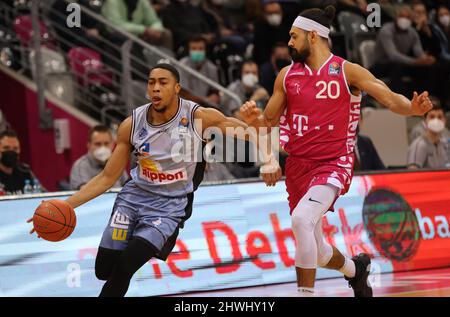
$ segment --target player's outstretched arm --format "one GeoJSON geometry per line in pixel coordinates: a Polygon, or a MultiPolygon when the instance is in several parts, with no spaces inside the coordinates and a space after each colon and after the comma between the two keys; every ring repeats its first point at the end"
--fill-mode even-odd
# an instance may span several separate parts
{"type": "Polygon", "coordinates": [[[68,198],[67,201],[73,208],[75,208],[83,204],[100,195],[112,187],[122,174],[128,162],[131,149],[130,139],[131,131],[131,125],[132,121],[130,116],[122,122],[118,129],[117,144],[113,152],[104,169],[96,176],[92,179],[81,189],[68,198]]]}
{"type": "Polygon", "coordinates": [[[402,115],[410,115],[421,116],[427,112],[432,108],[432,104],[428,97],[428,92],[424,92],[419,95],[416,91],[414,94],[412,100],[411,100],[400,94],[394,92],[382,81],[378,79],[366,69],[359,65],[347,62],[344,66],[347,81],[350,86],[355,87],[362,91],[366,92],[380,103],[395,113],[402,115]]]}
{"type": "Polygon", "coordinates": [[[263,164],[260,170],[261,176],[266,184],[273,187],[282,176],[281,169],[278,162],[273,155],[270,143],[267,138],[267,133],[258,134],[257,129],[250,127],[245,123],[235,118],[227,117],[222,113],[216,109],[199,107],[197,111],[195,111],[196,129],[202,133],[209,128],[217,128],[224,134],[245,140],[249,140],[255,144],[260,153],[263,164]]]}
{"type": "Polygon", "coordinates": [[[248,101],[241,106],[239,113],[242,118],[247,124],[256,128],[265,127],[273,127],[278,126],[281,116],[286,106],[286,95],[284,89],[284,78],[289,66],[282,69],[277,76],[274,85],[274,91],[265,108],[263,114],[257,106],[255,101],[248,101]]]}

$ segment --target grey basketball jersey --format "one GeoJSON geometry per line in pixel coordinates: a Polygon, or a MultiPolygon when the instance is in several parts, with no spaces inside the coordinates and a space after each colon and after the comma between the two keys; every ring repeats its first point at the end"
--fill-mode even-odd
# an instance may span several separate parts
{"type": "Polygon", "coordinates": [[[164,196],[183,196],[193,191],[193,177],[196,165],[196,159],[201,151],[201,138],[194,126],[194,113],[198,105],[192,102],[180,98],[177,114],[168,122],[160,125],[153,125],[148,122],[148,114],[151,104],[147,104],[135,109],[132,114],[132,129],[130,141],[134,148],[134,152],[137,157],[137,165],[131,172],[131,176],[137,186],[147,191],[164,196]]]}

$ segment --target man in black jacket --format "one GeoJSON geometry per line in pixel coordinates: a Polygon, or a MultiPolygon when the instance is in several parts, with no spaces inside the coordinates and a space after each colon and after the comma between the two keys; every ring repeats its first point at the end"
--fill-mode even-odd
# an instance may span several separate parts
{"type": "MultiPolygon", "coordinates": [[[[289,40],[289,33],[290,27],[286,19],[280,4],[274,1],[267,1],[264,5],[264,15],[254,23],[254,43],[253,58],[259,66],[270,60],[272,47],[279,42],[287,43],[289,40]]],[[[290,19],[289,23],[291,23],[290,19]]]]}
{"type": "Polygon", "coordinates": [[[218,26],[213,17],[200,6],[195,6],[188,1],[174,0],[168,6],[161,10],[160,14],[164,25],[172,32],[175,52],[179,51],[180,47],[185,48],[191,38],[195,35],[199,35],[206,39],[208,45],[214,43],[216,39],[218,31],[218,26]]]}
{"type": "Polygon", "coordinates": [[[36,179],[36,178],[27,164],[21,163],[18,160],[20,152],[20,143],[17,134],[11,130],[6,130],[0,134],[0,191],[4,194],[22,194],[23,192],[26,180],[29,180],[31,186],[36,179]]]}
{"type": "Polygon", "coordinates": [[[369,137],[358,134],[357,139],[357,144],[355,153],[356,159],[355,164],[355,171],[385,170],[385,167],[377,152],[377,151],[372,141],[369,137]],[[358,162],[360,166],[357,166],[356,162],[358,162]]]}
{"type": "MultiPolygon", "coordinates": [[[[359,126],[358,125],[357,132],[357,137],[355,151],[355,161],[354,170],[357,171],[383,170],[386,169],[372,141],[369,137],[360,134],[359,126]]],[[[363,122],[362,111],[359,125],[363,122]]]]}

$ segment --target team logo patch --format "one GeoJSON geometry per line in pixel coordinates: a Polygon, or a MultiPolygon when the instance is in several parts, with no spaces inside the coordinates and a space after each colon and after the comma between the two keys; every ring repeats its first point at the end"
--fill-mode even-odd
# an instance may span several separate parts
{"type": "Polygon", "coordinates": [[[339,64],[336,62],[334,62],[329,65],[329,69],[328,74],[331,75],[339,75],[340,73],[341,68],[339,64]]]}
{"type": "Polygon", "coordinates": [[[140,146],[138,151],[140,155],[147,156],[151,155],[150,154],[150,144],[146,142],[147,143],[145,143],[140,146]]]}
{"type": "Polygon", "coordinates": [[[138,139],[141,140],[142,140],[146,137],[148,133],[146,129],[145,128],[144,126],[140,131],[138,135],[138,139]]]}
{"type": "Polygon", "coordinates": [[[113,229],[112,236],[112,240],[119,241],[125,241],[127,238],[128,229],[130,224],[130,221],[128,216],[119,212],[120,211],[115,211],[111,220],[110,227],[114,228],[113,229]]]}
{"type": "Polygon", "coordinates": [[[180,120],[179,125],[181,127],[185,127],[186,129],[189,125],[189,122],[187,118],[186,117],[182,117],[180,120]]]}
{"type": "Polygon", "coordinates": [[[179,133],[180,133],[184,134],[188,132],[189,122],[189,121],[186,117],[182,117],[179,122],[178,129],[179,133]]]}

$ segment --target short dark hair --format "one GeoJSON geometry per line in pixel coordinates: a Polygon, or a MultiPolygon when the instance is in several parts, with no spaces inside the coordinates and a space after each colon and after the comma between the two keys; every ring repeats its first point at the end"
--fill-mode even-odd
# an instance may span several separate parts
{"type": "Polygon", "coordinates": [[[164,69],[172,73],[172,74],[175,78],[177,83],[181,82],[180,81],[180,75],[178,71],[175,67],[170,64],[165,63],[156,64],[156,65],[150,69],[149,74],[154,70],[157,69],[164,69]]]}
{"type": "Polygon", "coordinates": [[[264,0],[263,3],[263,7],[265,10],[266,6],[273,4],[278,4],[281,8],[281,6],[278,0],[264,0]]]}
{"type": "Polygon", "coordinates": [[[428,115],[431,111],[441,111],[445,113],[444,109],[441,105],[439,100],[437,98],[437,103],[435,100],[429,99],[433,101],[432,102],[433,106],[431,110],[430,110],[424,114],[424,119],[426,119],[428,115]]]}
{"type": "Polygon", "coordinates": [[[205,37],[201,35],[196,34],[189,38],[188,44],[193,43],[202,42],[206,45],[205,46],[207,45],[207,41],[205,37]]]}
{"type": "Polygon", "coordinates": [[[426,7],[423,1],[421,0],[413,0],[411,3],[411,5],[412,7],[416,5],[422,5],[426,7]]]}
{"type": "Polygon", "coordinates": [[[0,133],[0,140],[1,140],[6,137],[15,138],[19,139],[18,136],[18,135],[15,131],[11,129],[8,129],[0,133]]]}
{"type": "Polygon", "coordinates": [[[412,11],[412,6],[406,3],[404,3],[400,5],[396,8],[395,13],[396,11],[396,16],[398,16],[403,10],[407,10],[411,15],[412,11]]]}
{"type": "Polygon", "coordinates": [[[448,5],[441,3],[443,4],[439,4],[436,8],[436,12],[440,10],[439,9],[443,8],[449,10],[450,12],[450,5],[448,5]]]}
{"type": "Polygon", "coordinates": [[[334,6],[330,5],[326,7],[325,8],[325,9],[314,8],[305,10],[300,13],[299,16],[312,20],[328,28],[330,28],[335,16],[336,10],[334,6]]]}
{"type": "Polygon", "coordinates": [[[254,64],[259,68],[258,64],[256,63],[257,62],[251,59],[245,59],[242,63],[240,69],[240,70],[242,74],[242,70],[245,65],[254,64]]]}
{"type": "Polygon", "coordinates": [[[93,127],[92,127],[89,132],[89,136],[88,139],[90,143],[92,140],[92,136],[95,132],[102,133],[109,133],[112,137],[112,132],[110,128],[104,125],[97,125],[93,127]]]}
{"type": "Polygon", "coordinates": [[[276,49],[280,48],[284,48],[289,49],[289,46],[284,42],[277,42],[272,46],[271,51],[273,53],[274,53],[276,49]]]}

